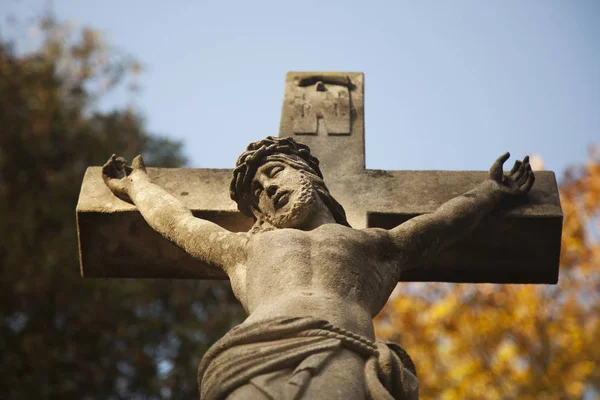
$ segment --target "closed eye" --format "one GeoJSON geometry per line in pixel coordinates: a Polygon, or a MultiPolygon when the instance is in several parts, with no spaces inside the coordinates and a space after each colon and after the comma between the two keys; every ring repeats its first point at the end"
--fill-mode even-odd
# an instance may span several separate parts
{"type": "Polygon", "coordinates": [[[274,166],[270,171],[270,176],[271,178],[274,177],[285,168],[281,167],[283,166],[274,166]]]}
{"type": "Polygon", "coordinates": [[[252,185],[252,191],[253,195],[257,198],[259,197],[262,190],[262,187],[257,183],[256,183],[252,185]]]}

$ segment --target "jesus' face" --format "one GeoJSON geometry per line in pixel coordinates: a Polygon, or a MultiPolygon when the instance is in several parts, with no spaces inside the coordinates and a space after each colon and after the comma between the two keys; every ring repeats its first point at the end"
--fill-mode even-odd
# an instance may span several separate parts
{"type": "Polygon", "coordinates": [[[251,189],[259,209],[265,219],[274,226],[278,228],[297,228],[305,224],[313,212],[313,208],[319,204],[317,193],[307,173],[280,161],[269,161],[257,169],[251,185],[251,189]]]}

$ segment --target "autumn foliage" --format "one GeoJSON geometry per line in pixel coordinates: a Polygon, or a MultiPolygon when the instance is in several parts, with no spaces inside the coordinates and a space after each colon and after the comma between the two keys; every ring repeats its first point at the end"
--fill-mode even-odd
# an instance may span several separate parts
{"type": "Polygon", "coordinates": [[[560,186],[560,197],[564,215],[559,285],[544,285],[401,284],[377,320],[377,331],[380,336],[397,341],[410,352],[420,373],[421,399],[589,399],[600,398],[600,222],[600,147],[590,153],[590,159],[584,166],[566,171],[560,186]]]}

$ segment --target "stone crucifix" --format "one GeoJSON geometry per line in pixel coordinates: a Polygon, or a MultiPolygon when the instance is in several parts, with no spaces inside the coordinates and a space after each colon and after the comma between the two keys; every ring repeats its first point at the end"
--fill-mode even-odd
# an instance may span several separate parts
{"type": "MultiPolygon", "coordinates": [[[[364,77],[363,73],[313,73],[289,72],[286,81],[279,137],[292,137],[308,146],[320,161],[320,167],[330,192],[344,207],[349,222],[354,228],[377,227],[390,229],[414,217],[433,212],[447,201],[474,188],[486,178],[487,171],[411,171],[373,170],[365,168],[364,77]]],[[[526,200],[515,206],[489,215],[469,234],[464,235],[445,248],[423,268],[408,270],[399,276],[400,281],[486,282],[497,283],[557,283],[562,217],[555,175],[550,171],[538,171],[534,185],[526,200]]],[[[101,167],[89,167],[85,174],[77,207],[77,219],[82,277],[91,278],[172,278],[227,279],[227,275],[221,270],[194,258],[150,228],[133,204],[115,198],[102,181],[101,167]]],[[[232,169],[147,168],[150,178],[184,204],[195,216],[215,223],[231,231],[244,232],[251,228],[253,220],[239,211],[229,192],[232,169]]]]}
{"type": "MultiPolygon", "coordinates": [[[[535,180],[527,159],[517,162],[508,174],[501,169],[509,154],[500,155],[487,174],[474,173],[467,177],[437,171],[429,181],[405,176],[399,185],[385,186],[376,177],[383,175],[385,184],[398,177],[388,172],[356,171],[364,166],[364,158],[352,151],[363,145],[362,74],[288,74],[281,131],[294,134],[324,150],[321,163],[328,171],[326,179],[333,178],[338,192],[329,191],[318,161],[307,146],[289,137],[269,137],[251,144],[238,159],[228,190],[239,210],[254,222],[248,231],[234,232],[197,215],[181,200],[191,193],[183,188],[195,179],[187,174],[188,182],[156,184],[167,174],[148,171],[139,155],[129,167],[124,160],[113,155],[100,172],[114,196],[95,217],[98,224],[122,200],[133,203],[149,227],[201,265],[206,276],[228,276],[234,293],[249,315],[245,322],[232,330],[206,353],[198,371],[201,399],[297,399],[301,398],[380,399],[417,399],[418,383],[413,363],[400,346],[375,340],[372,320],[386,302],[397,282],[414,270],[433,265],[439,267],[465,265],[443,252],[462,241],[467,243],[487,218],[489,234],[495,226],[510,230],[511,224],[501,224],[507,213],[493,216],[503,207],[521,204],[524,217],[546,212],[555,224],[560,211],[554,180],[530,194],[535,180]],[[430,212],[426,207],[412,210],[414,215],[398,224],[375,204],[385,202],[403,186],[423,202],[424,187],[433,191],[444,185],[447,179],[446,190],[472,186],[464,194],[450,192],[452,197],[430,212]],[[364,223],[364,208],[368,213],[367,221],[383,219],[390,229],[369,227],[360,229],[350,227],[364,223]],[[355,206],[348,214],[332,194],[342,193],[343,202],[352,197],[355,206]],[[341,158],[347,162],[333,169],[330,164],[341,158]]],[[[87,240],[81,223],[88,217],[78,208],[82,264],[85,273],[87,240]]],[[[532,250],[536,243],[536,226],[519,225],[532,250]]],[[[108,253],[132,257],[125,247],[108,253]]],[[[545,245],[557,246],[555,235],[545,245]]],[[[239,228],[241,224],[230,218],[230,225],[239,228]]],[[[541,280],[555,280],[551,272],[541,280]]],[[[474,281],[485,280],[484,275],[475,275],[474,281]]],[[[556,255],[556,246],[545,249],[556,255]]],[[[490,270],[506,262],[506,256],[490,270]]],[[[508,277],[492,279],[503,281],[512,279],[508,277]]],[[[216,182],[207,178],[206,186],[216,182]]],[[[193,263],[185,267],[193,271],[193,263]]]]}

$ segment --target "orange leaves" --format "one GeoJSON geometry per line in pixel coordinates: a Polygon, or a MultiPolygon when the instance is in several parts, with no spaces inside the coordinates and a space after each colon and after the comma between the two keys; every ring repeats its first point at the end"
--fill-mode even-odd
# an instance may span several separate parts
{"type": "Polygon", "coordinates": [[[568,170],[562,181],[560,192],[564,216],[563,227],[560,280],[557,286],[535,285],[399,284],[397,296],[391,299],[376,321],[377,335],[399,342],[409,352],[416,365],[421,380],[421,399],[548,399],[581,398],[584,392],[600,393],[600,203],[600,146],[591,153],[591,160],[581,168],[568,170]]]}
{"type": "Polygon", "coordinates": [[[563,244],[561,254],[561,266],[568,267],[575,265],[581,268],[586,269],[599,266],[600,254],[600,146],[596,147],[590,147],[590,159],[583,168],[567,170],[560,192],[564,216],[563,227],[563,244]]]}

